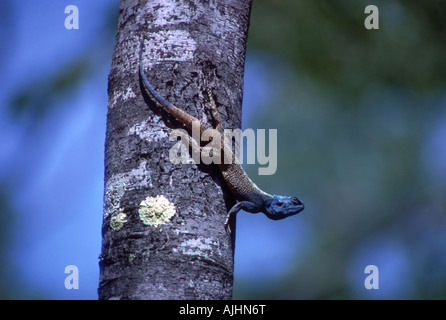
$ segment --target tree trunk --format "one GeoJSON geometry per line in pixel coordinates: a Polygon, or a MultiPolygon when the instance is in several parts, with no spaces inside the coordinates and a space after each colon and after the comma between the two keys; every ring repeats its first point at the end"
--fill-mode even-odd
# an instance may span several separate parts
{"type": "Polygon", "coordinates": [[[182,128],[179,123],[160,108],[144,90],[138,74],[138,63],[140,44],[144,44],[143,65],[150,82],[161,95],[178,107],[211,125],[211,117],[207,105],[206,89],[211,87],[226,128],[239,128],[241,123],[241,110],[244,64],[251,0],[190,1],[138,1],[122,0],[114,54],[108,87],[109,99],[105,148],[105,182],[104,213],[102,229],[103,240],[100,258],[100,279],[98,292],[100,299],[232,299],[235,226],[231,235],[224,228],[226,214],[236,200],[227,190],[216,165],[174,164],[169,160],[169,150],[178,142],[168,140],[171,129],[182,128]]]}

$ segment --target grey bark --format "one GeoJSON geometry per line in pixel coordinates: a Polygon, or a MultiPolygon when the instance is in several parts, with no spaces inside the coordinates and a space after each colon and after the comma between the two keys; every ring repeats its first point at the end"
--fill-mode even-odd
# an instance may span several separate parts
{"type": "Polygon", "coordinates": [[[102,229],[103,240],[100,258],[100,276],[98,293],[100,299],[232,299],[235,226],[231,235],[226,231],[224,225],[226,214],[236,200],[227,190],[216,165],[174,164],[169,161],[169,150],[177,142],[168,140],[171,130],[182,126],[160,109],[144,91],[138,75],[138,56],[141,40],[144,44],[143,63],[149,79],[157,90],[167,99],[178,107],[210,124],[210,113],[205,103],[207,86],[212,89],[226,128],[239,128],[241,123],[241,110],[244,64],[251,0],[190,1],[140,1],[122,0],[115,46],[108,87],[109,99],[105,148],[105,181],[104,214],[102,229]],[[156,225],[146,224],[140,216],[141,203],[163,195],[176,212],[164,222],[156,225]]]}

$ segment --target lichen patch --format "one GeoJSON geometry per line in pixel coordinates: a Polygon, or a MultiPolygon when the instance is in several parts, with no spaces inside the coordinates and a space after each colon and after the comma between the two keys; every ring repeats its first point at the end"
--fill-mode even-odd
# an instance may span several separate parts
{"type": "Polygon", "coordinates": [[[115,174],[108,180],[105,187],[104,212],[104,218],[117,215],[121,207],[121,200],[125,193],[125,192],[137,189],[148,189],[152,187],[152,183],[149,172],[146,167],[146,159],[140,163],[139,167],[127,172],[115,174]]]}
{"type": "Polygon", "coordinates": [[[120,208],[118,213],[110,218],[110,227],[114,230],[116,231],[121,229],[123,226],[125,222],[127,222],[126,218],[126,214],[123,212],[122,208],[120,208]]]}
{"type": "Polygon", "coordinates": [[[148,197],[141,202],[139,210],[139,216],[142,222],[147,225],[156,226],[167,223],[172,218],[176,211],[175,206],[163,195],[159,195],[155,197],[148,197]]]}

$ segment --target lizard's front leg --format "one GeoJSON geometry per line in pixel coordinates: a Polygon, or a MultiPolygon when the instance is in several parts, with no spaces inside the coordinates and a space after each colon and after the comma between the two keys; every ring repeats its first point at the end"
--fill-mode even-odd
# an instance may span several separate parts
{"type": "Polygon", "coordinates": [[[231,231],[229,227],[229,221],[234,218],[238,212],[238,211],[243,210],[247,211],[251,213],[256,213],[260,212],[260,210],[259,206],[252,202],[248,201],[241,201],[234,205],[230,210],[227,215],[226,221],[225,222],[225,226],[230,233],[231,231]]]}

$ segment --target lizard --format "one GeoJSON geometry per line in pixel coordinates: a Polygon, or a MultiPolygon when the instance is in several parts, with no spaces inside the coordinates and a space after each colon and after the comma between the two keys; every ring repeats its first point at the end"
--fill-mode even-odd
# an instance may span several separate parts
{"type": "MultiPolygon", "coordinates": [[[[226,142],[223,138],[223,128],[221,118],[215,103],[211,90],[207,89],[210,110],[214,121],[216,124],[214,130],[218,132],[212,137],[218,137],[220,132],[221,141],[220,142],[221,150],[219,150],[223,156],[233,161],[225,161],[216,165],[218,165],[224,180],[229,189],[238,201],[229,211],[226,216],[225,227],[229,229],[228,224],[230,220],[241,210],[251,213],[257,213],[261,212],[269,218],[273,220],[280,220],[297,214],[304,209],[304,203],[295,196],[290,196],[272,195],[261,190],[249,177],[238,161],[230,146],[226,142]]],[[[143,45],[141,44],[139,55],[139,74],[143,83],[145,88],[160,106],[191,131],[194,123],[199,125],[200,135],[205,131],[213,128],[169,102],[157,92],[148,80],[143,68],[142,58],[143,50],[143,45]]],[[[197,142],[191,137],[192,148],[201,149],[197,142]]]]}

